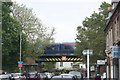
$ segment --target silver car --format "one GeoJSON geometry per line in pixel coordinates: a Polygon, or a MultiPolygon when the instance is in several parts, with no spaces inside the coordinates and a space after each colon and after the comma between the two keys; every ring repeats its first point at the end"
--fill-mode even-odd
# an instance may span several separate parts
{"type": "Polygon", "coordinates": [[[11,77],[11,75],[9,74],[1,74],[0,76],[0,80],[9,80],[11,77]]]}
{"type": "Polygon", "coordinates": [[[70,74],[62,74],[58,76],[54,76],[50,79],[53,80],[76,80],[75,76],[70,74]]]}
{"type": "Polygon", "coordinates": [[[71,74],[75,76],[80,80],[82,79],[82,73],[80,72],[75,71],[72,71],[68,73],[71,74]]]}

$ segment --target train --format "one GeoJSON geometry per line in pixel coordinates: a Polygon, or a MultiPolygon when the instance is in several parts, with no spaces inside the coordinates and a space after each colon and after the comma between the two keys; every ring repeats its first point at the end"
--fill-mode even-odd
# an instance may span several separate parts
{"type": "Polygon", "coordinates": [[[53,44],[49,44],[44,51],[45,56],[46,55],[53,54],[74,54],[75,47],[75,43],[55,43],[53,44]]]}

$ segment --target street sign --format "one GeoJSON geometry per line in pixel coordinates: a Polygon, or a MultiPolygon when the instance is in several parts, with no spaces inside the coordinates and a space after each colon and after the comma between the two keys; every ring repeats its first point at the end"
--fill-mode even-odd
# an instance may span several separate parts
{"type": "Polygon", "coordinates": [[[85,55],[87,54],[87,50],[83,50],[82,54],[83,52],[83,55],[85,55]]]}
{"type": "Polygon", "coordinates": [[[93,51],[94,50],[89,50],[89,55],[92,55],[93,51]]]}
{"type": "Polygon", "coordinates": [[[22,67],[23,61],[18,61],[18,67],[22,67]]]}
{"type": "Polygon", "coordinates": [[[91,66],[90,69],[90,71],[95,71],[95,66],[91,66]]]}
{"type": "Polygon", "coordinates": [[[66,60],[67,59],[66,56],[62,56],[62,60],[66,60]]]}
{"type": "Polygon", "coordinates": [[[105,60],[97,60],[97,64],[100,65],[105,65],[105,60]]]}
{"type": "Polygon", "coordinates": [[[94,50],[83,50],[82,54],[83,52],[83,55],[92,55],[93,51],[94,50]]]}
{"type": "Polygon", "coordinates": [[[18,61],[18,63],[23,63],[23,61],[18,61]]]}
{"type": "Polygon", "coordinates": [[[118,46],[113,46],[112,48],[112,52],[113,58],[120,58],[120,47],[118,46]]]}

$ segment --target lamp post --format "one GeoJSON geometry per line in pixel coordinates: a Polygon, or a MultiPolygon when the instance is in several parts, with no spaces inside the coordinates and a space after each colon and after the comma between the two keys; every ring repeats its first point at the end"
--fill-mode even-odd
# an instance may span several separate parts
{"type": "MultiPolygon", "coordinates": [[[[21,41],[22,33],[21,35],[22,32],[20,30],[20,50],[19,61],[21,61],[21,52],[22,46],[21,48],[22,39],[21,41]]],[[[20,71],[21,74],[21,67],[19,67],[20,71]]],[[[19,66],[19,63],[18,64],[19,66]]]]}
{"type": "Polygon", "coordinates": [[[18,62],[18,66],[20,70],[20,74],[21,73],[21,69],[23,61],[22,63],[22,27],[20,30],[20,53],[19,57],[20,57],[18,62]]]}
{"type": "Polygon", "coordinates": [[[87,79],[89,80],[89,55],[92,55],[93,51],[94,50],[83,50],[82,54],[83,52],[83,55],[87,55],[87,79]]]}
{"type": "Polygon", "coordinates": [[[22,44],[21,46],[22,42],[22,38],[21,40],[22,36],[22,33],[20,33],[20,62],[21,60],[21,54],[22,46],[21,48],[22,44]]]}

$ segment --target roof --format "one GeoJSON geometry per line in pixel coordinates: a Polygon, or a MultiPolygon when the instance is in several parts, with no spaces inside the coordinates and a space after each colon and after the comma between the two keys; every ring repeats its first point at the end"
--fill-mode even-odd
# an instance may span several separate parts
{"type": "Polygon", "coordinates": [[[117,17],[115,17],[118,11],[119,13],[120,11],[120,0],[119,2],[115,9],[114,10],[112,15],[109,19],[108,23],[107,23],[105,28],[104,31],[105,31],[105,33],[108,28],[108,26],[109,28],[112,21],[113,23],[113,20],[117,17]]]}

